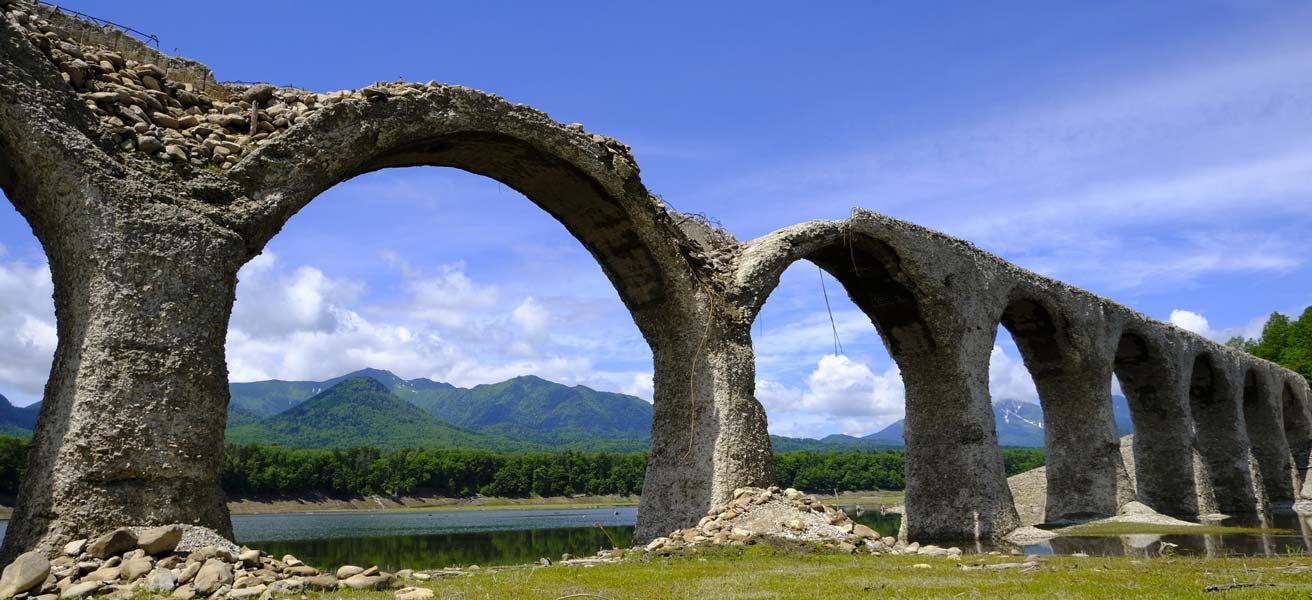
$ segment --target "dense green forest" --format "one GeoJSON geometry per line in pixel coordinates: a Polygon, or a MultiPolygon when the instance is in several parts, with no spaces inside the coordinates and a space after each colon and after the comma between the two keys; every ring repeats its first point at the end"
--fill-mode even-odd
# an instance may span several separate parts
{"type": "Polygon", "coordinates": [[[1277,312],[1271,315],[1263,330],[1261,337],[1255,340],[1238,337],[1231,338],[1226,344],[1249,352],[1258,357],[1272,361],[1300,374],[1312,384],[1312,307],[1307,307],[1298,319],[1292,320],[1285,315],[1277,312]]]}
{"type": "MultiPolygon", "coordinates": [[[[499,453],[471,450],[395,450],[361,449],[339,450],[297,449],[255,445],[227,445],[221,486],[232,495],[319,493],[350,495],[428,493],[451,497],[488,496],[511,497],[634,494],[640,493],[647,456],[642,453],[499,453]]],[[[904,485],[904,456],[901,450],[838,452],[780,452],[774,456],[779,485],[820,493],[839,491],[900,490],[904,485]]],[[[21,478],[28,439],[0,435],[0,492],[16,493],[21,478]]],[[[1002,452],[1008,476],[1043,465],[1044,450],[1005,448],[1002,452]]]]}

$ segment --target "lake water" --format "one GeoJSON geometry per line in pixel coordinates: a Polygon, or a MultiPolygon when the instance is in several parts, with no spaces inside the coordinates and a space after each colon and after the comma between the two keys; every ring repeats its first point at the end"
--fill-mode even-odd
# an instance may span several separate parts
{"type": "MultiPolygon", "coordinates": [[[[563,552],[587,557],[602,549],[630,546],[637,512],[635,507],[594,509],[551,509],[379,512],[303,513],[233,516],[236,540],[274,555],[291,554],[318,568],[334,568],[344,564],[377,565],[390,571],[404,568],[429,569],[476,564],[483,566],[533,563],[543,556],[557,561],[563,552]]],[[[1291,530],[1281,534],[1061,537],[1044,543],[1016,549],[1026,553],[1157,556],[1164,552],[1207,556],[1301,554],[1312,551],[1312,523],[1293,515],[1276,518],[1265,526],[1291,530]]],[[[868,512],[858,515],[852,507],[844,507],[851,517],[885,535],[897,535],[901,516],[868,512]]],[[[958,544],[965,552],[988,551],[994,547],[958,544]]],[[[9,523],[0,520],[0,538],[9,523]]],[[[1255,526],[1261,523],[1226,523],[1255,526]]]]}
{"type": "Polygon", "coordinates": [[[1083,553],[1093,556],[1118,555],[1152,557],[1164,554],[1189,555],[1212,557],[1235,556],[1251,556],[1304,555],[1312,551],[1312,517],[1289,514],[1284,515],[1237,517],[1224,520],[1221,525],[1283,530],[1284,533],[1255,534],[1154,535],[1090,536],[1064,536],[1024,548],[1025,553],[1050,554],[1064,554],[1083,553]]]}

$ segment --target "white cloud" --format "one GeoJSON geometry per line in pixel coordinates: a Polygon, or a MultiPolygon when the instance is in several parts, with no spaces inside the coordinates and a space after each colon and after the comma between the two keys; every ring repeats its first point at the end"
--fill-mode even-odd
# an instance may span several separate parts
{"type": "MultiPolygon", "coordinates": [[[[761,378],[756,381],[756,396],[769,414],[772,433],[791,436],[818,437],[837,432],[858,436],[870,434],[903,417],[905,413],[905,386],[896,363],[877,374],[865,364],[846,356],[828,354],[821,358],[806,379],[804,389],[789,386],[776,380],[761,378]]],[[[1008,400],[1038,403],[1038,395],[1032,379],[1023,362],[1005,352],[1001,346],[993,346],[989,369],[989,389],[993,402],[1008,400]]]]}
{"type": "Polygon", "coordinates": [[[755,396],[769,414],[789,412],[801,408],[804,392],[799,389],[787,386],[777,381],[766,379],[757,379],[755,387],[755,396]]]}
{"type": "Polygon", "coordinates": [[[990,356],[989,377],[989,383],[990,395],[993,403],[1011,400],[1038,403],[1038,394],[1032,377],[1022,361],[1013,358],[1003,350],[1001,346],[995,345],[990,356]]]}
{"type": "Polygon", "coordinates": [[[1180,328],[1208,338],[1214,338],[1217,333],[1211,327],[1207,319],[1202,315],[1198,313],[1186,310],[1175,309],[1170,313],[1169,320],[1170,323],[1180,328]]]}
{"type": "Polygon", "coordinates": [[[546,332],[551,318],[550,312],[538,301],[534,297],[529,296],[515,308],[512,314],[512,320],[519,328],[523,334],[532,337],[539,337],[546,332]]]}
{"type": "Polygon", "coordinates": [[[569,385],[584,385],[602,390],[618,390],[651,400],[651,373],[599,368],[597,361],[622,352],[627,360],[635,354],[630,341],[602,326],[582,332],[561,330],[594,317],[596,308],[572,299],[526,296],[515,305],[502,301],[508,296],[495,286],[482,284],[468,275],[460,262],[439,266],[435,275],[415,268],[393,254],[381,258],[400,272],[403,297],[385,302],[371,300],[363,283],[330,276],[315,267],[283,265],[278,256],[268,252],[243,268],[227,344],[230,378],[236,382],[269,379],[320,380],[365,367],[388,369],[405,378],[425,377],[465,387],[530,374],[569,385]]]}
{"type": "Polygon", "coordinates": [[[634,373],[629,384],[622,387],[619,392],[638,397],[651,402],[654,395],[654,384],[652,372],[634,373]]]}
{"type": "Polygon", "coordinates": [[[3,247],[0,247],[0,386],[9,400],[24,406],[40,399],[47,379],[57,342],[55,319],[52,300],[53,286],[48,266],[44,264],[29,264],[19,261],[5,261],[3,247]]]}
{"type": "Polygon", "coordinates": [[[904,387],[896,365],[877,375],[867,365],[843,355],[828,354],[820,358],[815,368],[806,379],[806,389],[798,389],[770,379],[757,379],[756,396],[770,415],[771,431],[785,435],[799,435],[804,431],[822,431],[821,435],[834,432],[836,423],[842,432],[852,435],[865,435],[902,417],[905,404],[904,387]]]}
{"type": "Polygon", "coordinates": [[[500,292],[494,287],[475,284],[465,272],[465,264],[461,262],[438,265],[435,275],[414,267],[394,253],[384,253],[383,257],[386,262],[397,269],[410,296],[401,310],[409,317],[423,320],[439,327],[472,331],[477,322],[488,315],[482,314],[498,305],[500,292]]]}

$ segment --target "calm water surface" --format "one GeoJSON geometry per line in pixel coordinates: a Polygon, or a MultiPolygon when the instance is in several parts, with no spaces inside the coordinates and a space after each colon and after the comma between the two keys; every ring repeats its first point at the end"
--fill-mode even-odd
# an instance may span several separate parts
{"type": "MultiPolygon", "coordinates": [[[[563,552],[586,557],[602,549],[630,546],[636,520],[636,507],[594,509],[550,509],[387,512],[298,513],[270,515],[240,515],[232,517],[237,540],[275,555],[292,554],[315,567],[334,568],[343,564],[375,565],[392,571],[403,568],[433,569],[451,566],[525,564],[546,557],[557,560],[563,552]]],[[[1227,525],[1263,526],[1285,529],[1290,533],[1259,535],[1142,535],[1103,537],[1064,537],[1018,549],[1026,553],[1155,556],[1166,553],[1212,556],[1305,554],[1312,550],[1312,522],[1291,514],[1262,522],[1227,521],[1227,525]]],[[[858,515],[854,507],[844,507],[849,515],[884,535],[897,535],[901,516],[866,512],[858,515]]],[[[957,545],[967,552],[1014,549],[962,543],[957,545]]],[[[1,538],[8,522],[0,521],[1,538]]]]}

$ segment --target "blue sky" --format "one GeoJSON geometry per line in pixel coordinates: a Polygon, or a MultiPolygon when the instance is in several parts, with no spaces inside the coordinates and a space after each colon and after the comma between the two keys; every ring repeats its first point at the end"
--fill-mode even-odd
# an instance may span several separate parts
{"type": "MultiPolygon", "coordinates": [[[[797,3],[637,3],[228,2],[222,24],[210,5],[68,2],[66,6],[158,35],[165,49],[205,62],[224,80],[262,80],[323,91],[364,86],[376,80],[438,80],[487,90],[630,143],[648,186],[679,210],[707,213],[744,240],[810,218],[843,218],[857,205],[961,236],[1010,260],[1219,339],[1256,330],[1270,311],[1293,313],[1312,303],[1312,273],[1306,250],[1312,220],[1312,10],[1307,4],[1255,1],[1048,3],[835,3],[798,9],[797,3]]],[[[516,193],[492,181],[452,170],[408,169],[376,173],[339,185],[303,211],[243,274],[228,348],[233,379],[324,378],[367,365],[471,386],[525,373],[650,397],[650,354],[598,267],[560,225],[516,193]]],[[[845,353],[835,357],[816,269],[804,263],[789,270],[756,329],[759,391],[777,434],[871,433],[901,415],[901,382],[871,325],[829,281],[845,353]]],[[[0,207],[0,393],[23,405],[39,398],[54,342],[48,277],[38,245],[13,210],[0,207]]],[[[1004,333],[991,372],[995,399],[1035,400],[1033,389],[1004,333]]]]}

